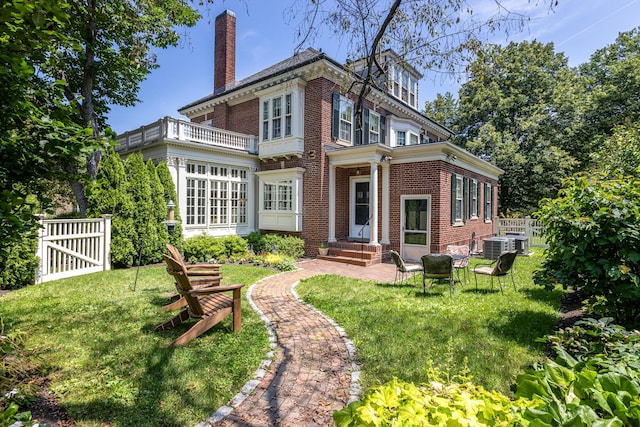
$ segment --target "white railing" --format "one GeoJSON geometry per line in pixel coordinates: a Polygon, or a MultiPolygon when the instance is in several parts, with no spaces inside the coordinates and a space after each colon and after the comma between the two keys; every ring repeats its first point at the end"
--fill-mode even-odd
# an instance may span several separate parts
{"type": "Polygon", "coordinates": [[[542,233],[542,225],[540,221],[530,218],[498,218],[498,236],[505,236],[507,232],[523,233],[524,235],[528,237],[529,246],[547,247],[547,246],[542,233]]]}
{"type": "Polygon", "coordinates": [[[39,231],[38,250],[37,255],[40,259],[40,266],[36,276],[36,283],[41,283],[53,280],[81,275],[110,269],[111,215],[104,215],[100,218],[84,219],[41,220],[41,227],[39,231]]]}
{"type": "Polygon", "coordinates": [[[251,153],[257,153],[257,140],[255,136],[238,133],[168,117],[166,117],[153,123],[125,133],[118,136],[117,141],[120,145],[117,150],[129,150],[138,148],[149,143],[163,139],[193,142],[244,151],[251,153]]]}

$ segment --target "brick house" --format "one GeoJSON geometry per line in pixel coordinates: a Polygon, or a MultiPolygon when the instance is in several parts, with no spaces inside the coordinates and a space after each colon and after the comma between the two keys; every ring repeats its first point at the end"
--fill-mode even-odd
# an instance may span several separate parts
{"type": "Polygon", "coordinates": [[[215,19],[214,92],[179,109],[190,121],[166,118],[118,137],[120,155],[140,150],[145,158],[167,161],[176,185],[185,238],[204,232],[211,235],[246,234],[254,230],[294,235],[304,238],[306,255],[316,257],[320,243],[328,242],[331,255],[351,255],[363,263],[378,262],[393,248],[407,259],[417,260],[425,253],[443,252],[448,244],[468,244],[493,235],[496,230],[497,188],[500,169],[449,142],[453,132],[418,112],[418,83],[420,74],[391,51],[382,52],[379,59],[386,69],[386,92],[373,89],[367,94],[359,119],[354,118],[356,95],[344,91],[358,75],[362,62],[351,63],[348,69],[320,51],[307,49],[240,81],[235,78],[235,15],[227,10],[215,19]]]}

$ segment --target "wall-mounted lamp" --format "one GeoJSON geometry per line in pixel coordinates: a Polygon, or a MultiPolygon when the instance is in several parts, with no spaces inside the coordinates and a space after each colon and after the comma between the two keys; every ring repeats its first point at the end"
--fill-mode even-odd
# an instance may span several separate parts
{"type": "Polygon", "coordinates": [[[381,162],[390,162],[392,159],[392,157],[387,155],[383,155],[381,158],[381,162]]]}
{"type": "Polygon", "coordinates": [[[446,154],[446,159],[451,162],[455,161],[457,160],[457,156],[451,153],[447,153],[449,154],[446,154]]]}
{"type": "Polygon", "coordinates": [[[356,170],[356,175],[360,175],[361,173],[359,166],[356,170]]]}
{"type": "Polygon", "coordinates": [[[167,221],[165,221],[169,233],[173,233],[175,230],[175,225],[176,221],[175,220],[175,204],[171,199],[167,204],[167,221]]]}

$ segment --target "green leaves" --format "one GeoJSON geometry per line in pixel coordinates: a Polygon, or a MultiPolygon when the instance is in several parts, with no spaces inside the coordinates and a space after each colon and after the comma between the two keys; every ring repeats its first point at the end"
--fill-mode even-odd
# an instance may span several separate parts
{"type": "Polygon", "coordinates": [[[544,224],[546,237],[549,247],[543,267],[547,272],[536,275],[536,283],[550,287],[555,282],[578,289],[595,304],[593,308],[598,314],[615,316],[622,323],[633,325],[640,322],[640,294],[637,290],[640,281],[640,177],[631,176],[610,178],[598,176],[576,176],[565,181],[564,186],[555,199],[543,201],[537,214],[544,224]]]}

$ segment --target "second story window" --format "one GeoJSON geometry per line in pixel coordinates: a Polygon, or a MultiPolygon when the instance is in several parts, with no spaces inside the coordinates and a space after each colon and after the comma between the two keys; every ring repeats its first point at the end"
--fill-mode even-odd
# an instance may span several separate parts
{"type": "Polygon", "coordinates": [[[279,138],[283,135],[281,133],[282,127],[282,107],[281,109],[282,99],[280,98],[274,98],[272,101],[272,138],[279,138]]]}
{"type": "Polygon", "coordinates": [[[397,139],[396,143],[398,146],[402,146],[406,145],[406,132],[404,131],[398,131],[397,134],[397,139]]]}
{"type": "Polygon", "coordinates": [[[369,135],[369,144],[376,144],[380,142],[380,115],[373,113],[369,113],[369,129],[368,127],[369,135]]]}
{"type": "Polygon", "coordinates": [[[339,121],[340,119],[339,129],[339,139],[351,142],[352,140],[353,118],[353,104],[349,101],[342,99],[340,100],[339,121]]]}
{"type": "Polygon", "coordinates": [[[262,101],[262,140],[265,141],[284,137],[288,137],[292,135],[293,117],[292,94],[286,94],[262,101]]]}

